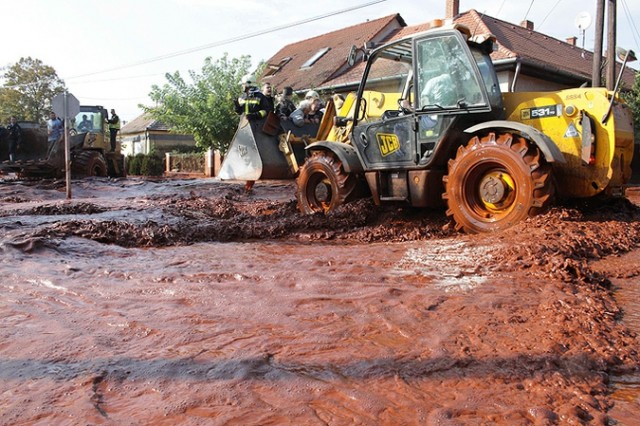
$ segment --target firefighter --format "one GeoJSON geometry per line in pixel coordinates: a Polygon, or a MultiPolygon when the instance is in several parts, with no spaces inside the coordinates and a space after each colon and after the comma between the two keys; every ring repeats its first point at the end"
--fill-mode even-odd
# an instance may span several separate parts
{"type": "MultiPolygon", "coordinates": [[[[241,96],[234,100],[235,110],[237,114],[243,114],[248,120],[253,121],[265,118],[270,110],[273,110],[273,105],[261,91],[257,88],[257,83],[254,76],[250,74],[243,76],[241,82],[243,92],[241,96]]],[[[255,182],[253,181],[246,181],[245,186],[245,191],[250,192],[255,182]]]]}
{"type": "Polygon", "coordinates": [[[249,74],[243,77],[241,82],[243,91],[242,95],[235,100],[234,101],[236,113],[245,115],[248,120],[257,120],[265,117],[270,109],[269,101],[263,93],[258,89],[255,78],[254,76],[249,74]]]}

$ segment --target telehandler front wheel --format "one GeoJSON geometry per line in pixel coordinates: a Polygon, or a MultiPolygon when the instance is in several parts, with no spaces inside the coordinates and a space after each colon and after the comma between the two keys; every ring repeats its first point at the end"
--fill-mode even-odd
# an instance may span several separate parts
{"type": "Polygon", "coordinates": [[[498,134],[491,133],[481,138],[473,137],[467,145],[458,149],[456,157],[448,162],[449,174],[443,178],[445,186],[444,198],[448,205],[447,215],[452,216],[455,222],[456,229],[471,233],[489,232],[503,230],[529,217],[538,214],[551,204],[555,190],[552,179],[552,168],[541,155],[538,147],[518,135],[507,133],[498,134]]]}
{"type": "Polygon", "coordinates": [[[85,150],[77,153],[74,157],[71,166],[71,172],[74,177],[89,177],[94,176],[103,177],[107,176],[107,165],[103,156],[100,152],[96,151],[85,150]]]}
{"type": "Polygon", "coordinates": [[[318,212],[329,213],[350,199],[354,195],[358,183],[356,177],[344,171],[342,164],[331,151],[314,151],[301,168],[297,180],[297,190],[296,195],[299,209],[302,213],[309,214],[318,212]]]}

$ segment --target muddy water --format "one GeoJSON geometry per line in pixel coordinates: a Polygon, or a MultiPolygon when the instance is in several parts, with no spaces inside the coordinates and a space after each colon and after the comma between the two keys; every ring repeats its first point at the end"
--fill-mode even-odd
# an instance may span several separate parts
{"type": "Polygon", "coordinates": [[[202,180],[157,182],[96,180],[74,182],[74,200],[64,201],[64,187],[55,181],[30,184],[11,182],[0,185],[0,322],[0,424],[154,424],[333,424],[472,424],[603,424],[633,420],[633,382],[623,398],[621,381],[637,378],[638,341],[625,324],[628,315],[610,290],[619,288],[620,255],[637,256],[640,241],[639,212],[627,203],[600,207],[564,207],[492,237],[454,234],[442,212],[419,212],[397,208],[383,210],[364,202],[348,206],[329,218],[296,214],[291,182],[258,183],[250,196],[241,192],[241,185],[202,180]],[[610,379],[615,371],[619,373],[614,394],[610,379]]]}
{"type": "Polygon", "coordinates": [[[420,249],[406,257],[405,249],[373,245],[366,249],[380,252],[380,260],[353,261],[351,256],[365,254],[361,246],[235,243],[152,250],[108,248],[72,239],[53,248],[44,248],[26,259],[19,256],[3,268],[9,275],[2,286],[13,307],[3,306],[5,336],[17,348],[3,353],[4,419],[10,422],[23,420],[25,399],[43,411],[48,422],[70,418],[126,424],[128,418],[151,424],[169,424],[201,418],[248,423],[292,421],[362,423],[397,416],[397,410],[409,419],[426,418],[421,408],[441,381],[460,380],[447,374],[434,380],[428,373],[455,364],[445,352],[432,354],[427,348],[451,336],[446,324],[423,330],[425,314],[434,310],[455,287],[450,278],[423,285],[431,279],[394,269],[392,265],[405,262],[418,268],[425,255],[420,249]],[[100,265],[102,258],[109,258],[108,265],[100,265]]]}
{"type": "MultiPolygon", "coordinates": [[[[609,258],[597,263],[594,268],[616,272],[611,277],[617,299],[624,312],[623,321],[636,335],[640,335],[640,288],[639,284],[640,270],[640,252],[636,251],[617,257],[609,258]]],[[[611,415],[623,424],[638,424],[640,416],[640,370],[636,368],[631,368],[627,370],[623,369],[612,376],[613,387],[614,391],[612,398],[616,402],[611,415]]]]}

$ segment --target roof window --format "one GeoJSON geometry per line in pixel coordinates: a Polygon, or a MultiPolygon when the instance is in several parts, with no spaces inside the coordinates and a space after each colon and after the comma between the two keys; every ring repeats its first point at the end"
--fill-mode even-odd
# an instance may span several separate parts
{"type": "Polygon", "coordinates": [[[317,52],[299,68],[303,69],[308,68],[309,68],[313,66],[319,59],[331,49],[330,47],[324,47],[317,52]]]}
{"type": "Polygon", "coordinates": [[[263,77],[267,77],[275,75],[283,67],[293,58],[289,57],[284,57],[277,63],[268,63],[264,71],[263,77]]]}

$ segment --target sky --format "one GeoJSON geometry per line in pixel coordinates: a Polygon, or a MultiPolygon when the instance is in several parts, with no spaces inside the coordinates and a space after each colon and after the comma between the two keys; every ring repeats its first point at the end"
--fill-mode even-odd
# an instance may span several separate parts
{"type": "MultiPolygon", "coordinates": [[[[0,55],[0,67],[14,65],[22,56],[37,59],[54,68],[69,90],[83,105],[101,105],[109,109],[114,108],[123,122],[132,120],[142,113],[139,104],[152,105],[148,95],[153,85],[166,84],[165,74],[179,71],[185,78],[189,70],[200,72],[206,57],[216,60],[226,53],[232,58],[250,54],[254,66],[272,56],[285,45],[398,12],[409,26],[444,17],[446,0],[327,0],[320,1],[254,0],[112,0],[105,2],[70,0],[49,3],[41,0],[21,0],[9,19],[4,19],[1,27],[5,40],[0,55]]],[[[561,40],[576,36],[580,47],[594,51],[596,0],[460,0],[460,12],[474,9],[481,13],[517,24],[526,19],[533,22],[536,30],[561,40]],[[590,14],[592,24],[582,32],[576,25],[577,16],[590,14]]],[[[637,52],[640,60],[640,3],[636,0],[617,0],[618,30],[617,45],[637,52]]],[[[638,61],[633,66],[638,69],[638,61]]]]}

